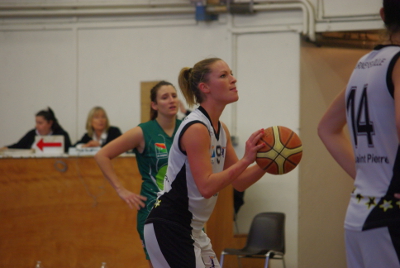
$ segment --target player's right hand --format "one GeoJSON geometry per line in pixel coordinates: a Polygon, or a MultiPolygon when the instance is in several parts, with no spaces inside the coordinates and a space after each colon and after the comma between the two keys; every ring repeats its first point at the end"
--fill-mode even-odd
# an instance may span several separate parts
{"type": "Polygon", "coordinates": [[[264,129],[260,129],[253,133],[246,142],[245,149],[245,156],[244,154],[243,158],[249,161],[251,163],[250,164],[254,162],[256,158],[257,152],[260,149],[265,146],[263,143],[257,144],[260,139],[264,134],[264,129]]]}
{"type": "Polygon", "coordinates": [[[146,197],[133,193],[125,189],[122,189],[118,191],[118,194],[122,200],[123,199],[132,210],[134,207],[138,210],[139,210],[144,207],[145,207],[145,203],[142,201],[146,201],[147,199],[146,197]]]}

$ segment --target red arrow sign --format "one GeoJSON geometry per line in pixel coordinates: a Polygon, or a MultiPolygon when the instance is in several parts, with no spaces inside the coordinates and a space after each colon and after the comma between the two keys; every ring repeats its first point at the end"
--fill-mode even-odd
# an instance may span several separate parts
{"type": "Polygon", "coordinates": [[[61,142],[47,143],[44,142],[42,138],[37,144],[36,144],[38,148],[42,151],[43,151],[43,147],[61,147],[62,145],[62,143],[61,142]]]}

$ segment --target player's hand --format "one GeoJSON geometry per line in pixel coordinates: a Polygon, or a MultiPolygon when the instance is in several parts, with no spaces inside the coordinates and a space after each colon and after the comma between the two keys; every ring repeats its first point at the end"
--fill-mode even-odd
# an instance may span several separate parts
{"type": "Polygon", "coordinates": [[[243,157],[243,159],[249,162],[249,165],[255,161],[257,153],[258,150],[265,146],[265,144],[263,143],[257,144],[257,143],[264,134],[264,129],[260,129],[252,134],[246,142],[245,153],[243,157]]]}
{"type": "Polygon", "coordinates": [[[128,205],[132,210],[134,207],[138,210],[139,210],[144,207],[145,207],[145,203],[142,201],[146,201],[147,199],[146,197],[133,193],[125,189],[122,189],[118,191],[117,192],[121,199],[123,199],[128,205]]]}
{"type": "Polygon", "coordinates": [[[394,196],[395,198],[400,199],[400,193],[395,193],[394,196]]]}

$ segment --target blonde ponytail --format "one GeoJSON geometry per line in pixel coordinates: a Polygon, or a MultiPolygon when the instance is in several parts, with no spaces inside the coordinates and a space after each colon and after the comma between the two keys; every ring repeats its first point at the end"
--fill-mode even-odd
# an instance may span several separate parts
{"type": "Polygon", "coordinates": [[[187,103],[190,107],[196,104],[200,104],[204,101],[205,95],[199,90],[198,85],[199,83],[208,81],[208,75],[211,71],[210,66],[217,61],[222,60],[219,58],[210,58],[200,61],[195,64],[193,68],[184,67],[181,70],[178,77],[178,83],[181,90],[185,98],[187,103]]]}

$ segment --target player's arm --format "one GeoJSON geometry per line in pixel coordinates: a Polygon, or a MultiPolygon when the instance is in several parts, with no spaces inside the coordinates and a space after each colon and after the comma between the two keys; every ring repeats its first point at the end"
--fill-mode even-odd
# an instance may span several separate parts
{"type": "Polygon", "coordinates": [[[240,174],[245,171],[248,166],[254,161],[256,153],[260,145],[255,145],[263,133],[260,131],[253,133],[252,135],[246,143],[246,152],[245,157],[237,161],[237,162],[221,172],[213,173],[210,161],[209,149],[211,145],[211,142],[208,130],[205,126],[199,123],[200,124],[193,124],[186,130],[181,138],[180,143],[182,150],[186,151],[192,174],[197,187],[199,191],[205,198],[209,198],[227,186],[233,181],[237,179],[240,174]]]}
{"type": "MultiPolygon", "coordinates": [[[[253,165],[248,167],[247,167],[245,171],[240,174],[237,179],[232,182],[232,186],[239,191],[243,191],[245,190],[261,178],[265,173],[265,171],[261,169],[258,165],[253,165]]],[[[222,124],[225,130],[228,139],[227,144],[225,162],[224,169],[226,169],[233,165],[239,161],[232,144],[229,131],[225,124],[222,124]]]]}
{"type": "Polygon", "coordinates": [[[144,141],[143,132],[140,127],[136,127],[130,130],[129,130],[103,147],[100,151],[98,151],[94,157],[97,163],[104,175],[121,198],[128,204],[130,208],[136,207],[137,210],[146,205],[142,202],[147,198],[131,192],[124,188],[115,171],[112,165],[112,159],[129,150],[135,148],[139,148],[144,147],[144,141]]]}
{"type": "Polygon", "coordinates": [[[397,134],[400,141],[400,60],[397,60],[397,61],[393,69],[392,78],[393,83],[394,87],[394,97],[395,111],[395,115],[397,134]]]}
{"type": "MultiPolygon", "coordinates": [[[[400,60],[398,59],[393,69],[392,78],[392,79],[394,86],[394,96],[395,112],[395,116],[397,133],[400,142],[400,60]]],[[[395,197],[400,199],[400,193],[396,193],[398,194],[395,194],[395,197]]]]}
{"type": "Polygon", "coordinates": [[[356,173],[354,155],[350,141],[343,130],[346,123],[345,91],[346,90],[342,90],[332,103],[320,121],[318,127],[318,134],[327,149],[339,165],[355,180],[356,173]]]}

